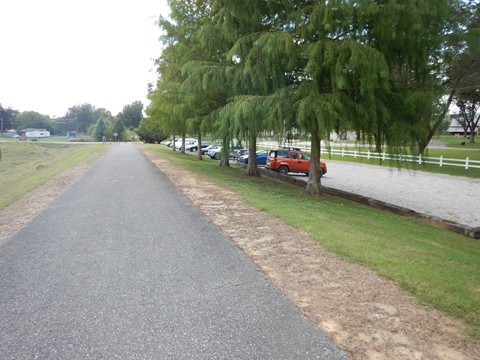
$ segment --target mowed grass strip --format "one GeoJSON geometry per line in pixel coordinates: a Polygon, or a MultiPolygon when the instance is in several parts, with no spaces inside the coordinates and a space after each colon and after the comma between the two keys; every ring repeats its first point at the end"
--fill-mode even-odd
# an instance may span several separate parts
{"type": "Polygon", "coordinates": [[[102,145],[83,145],[26,143],[18,142],[10,142],[0,143],[2,158],[0,162],[0,187],[2,190],[0,193],[0,210],[11,204],[29,192],[48,181],[57,174],[69,168],[88,160],[106,150],[108,146],[102,145]]]}
{"type": "Polygon", "coordinates": [[[463,319],[470,327],[470,331],[476,340],[480,342],[480,241],[458,235],[430,224],[423,220],[400,216],[330,196],[313,197],[307,195],[296,186],[277,181],[267,177],[253,178],[246,176],[244,170],[236,167],[222,168],[218,166],[218,161],[209,160],[197,161],[193,155],[183,155],[161,145],[146,145],[152,150],[162,157],[192,171],[208,177],[215,182],[238,192],[247,203],[278,218],[292,226],[306,231],[326,249],[336,253],[349,260],[356,262],[376,271],[380,275],[395,281],[404,289],[417,296],[419,302],[430,305],[456,317],[463,319]]]}

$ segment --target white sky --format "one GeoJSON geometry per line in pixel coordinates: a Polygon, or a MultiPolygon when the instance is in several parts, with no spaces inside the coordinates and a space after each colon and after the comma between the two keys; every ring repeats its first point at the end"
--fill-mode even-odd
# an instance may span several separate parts
{"type": "Polygon", "coordinates": [[[97,108],[104,107],[115,115],[126,105],[138,100],[147,105],[147,83],[155,82],[156,76],[153,60],[161,54],[160,30],[156,24],[159,15],[168,16],[169,10],[165,0],[0,0],[0,105],[22,111],[32,110],[47,115],[59,117],[64,115],[69,107],[88,102],[97,108]]]}

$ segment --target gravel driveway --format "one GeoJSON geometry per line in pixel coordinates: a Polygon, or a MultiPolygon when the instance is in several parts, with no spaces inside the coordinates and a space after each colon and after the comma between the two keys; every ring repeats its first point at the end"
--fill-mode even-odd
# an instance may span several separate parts
{"type": "Polygon", "coordinates": [[[376,166],[328,160],[328,174],[321,180],[324,186],[350,192],[414,210],[414,211],[456,222],[467,226],[480,227],[480,180],[454,176],[401,169],[393,169],[376,166]]]}

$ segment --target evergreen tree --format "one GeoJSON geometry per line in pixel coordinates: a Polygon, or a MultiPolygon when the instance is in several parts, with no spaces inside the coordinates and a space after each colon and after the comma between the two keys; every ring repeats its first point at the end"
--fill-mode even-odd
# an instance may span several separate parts
{"type": "Polygon", "coordinates": [[[126,129],[126,128],[122,120],[122,119],[117,118],[114,122],[113,124],[112,131],[113,134],[117,134],[116,136],[116,140],[123,140],[124,138],[124,133],[126,129]]]}
{"type": "Polygon", "coordinates": [[[104,118],[100,118],[97,122],[95,126],[94,134],[94,138],[99,141],[103,139],[106,135],[107,127],[106,120],[105,122],[104,118]]]}
{"type": "Polygon", "coordinates": [[[116,116],[121,118],[127,128],[137,128],[140,124],[143,117],[143,104],[139,101],[135,101],[131,104],[123,106],[123,111],[116,116]]]}
{"type": "MultiPolygon", "coordinates": [[[[216,0],[171,0],[172,22],[161,19],[165,49],[157,63],[159,78],[156,89],[150,93],[152,103],[148,110],[150,116],[162,122],[166,130],[177,133],[211,131],[223,138],[223,159],[228,157],[228,146],[233,139],[248,139],[250,154],[247,171],[248,175],[258,175],[255,155],[257,135],[262,131],[299,130],[310,136],[312,152],[307,192],[320,194],[319,166],[322,140],[328,140],[331,131],[354,130],[362,141],[375,144],[378,150],[385,144],[397,150],[411,139],[416,140],[420,148],[426,146],[430,130],[434,129],[452,98],[452,94],[442,103],[446,88],[444,83],[447,65],[458,47],[458,34],[464,23],[455,18],[460,9],[468,8],[471,4],[465,1],[389,0],[330,0],[274,0],[242,1],[216,0]]],[[[228,165],[228,159],[220,164],[228,165]]]]}

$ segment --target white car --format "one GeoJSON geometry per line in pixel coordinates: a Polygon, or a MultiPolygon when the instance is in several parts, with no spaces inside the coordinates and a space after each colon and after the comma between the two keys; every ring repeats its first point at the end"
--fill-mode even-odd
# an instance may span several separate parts
{"type": "MultiPolygon", "coordinates": [[[[194,151],[198,148],[198,142],[196,139],[186,138],[185,141],[185,150],[194,151]]],[[[183,141],[182,139],[175,141],[175,148],[179,150],[182,148],[183,141]]]]}
{"type": "Polygon", "coordinates": [[[220,160],[221,154],[221,146],[217,145],[212,145],[212,148],[207,151],[207,155],[212,159],[220,160]]]}
{"type": "Polygon", "coordinates": [[[215,149],[221,146],[217,145],[218,144],[211,144],[204,148],[202,146],[202,154],[207,154],[208,156],[208,151],[215,149]]]}

